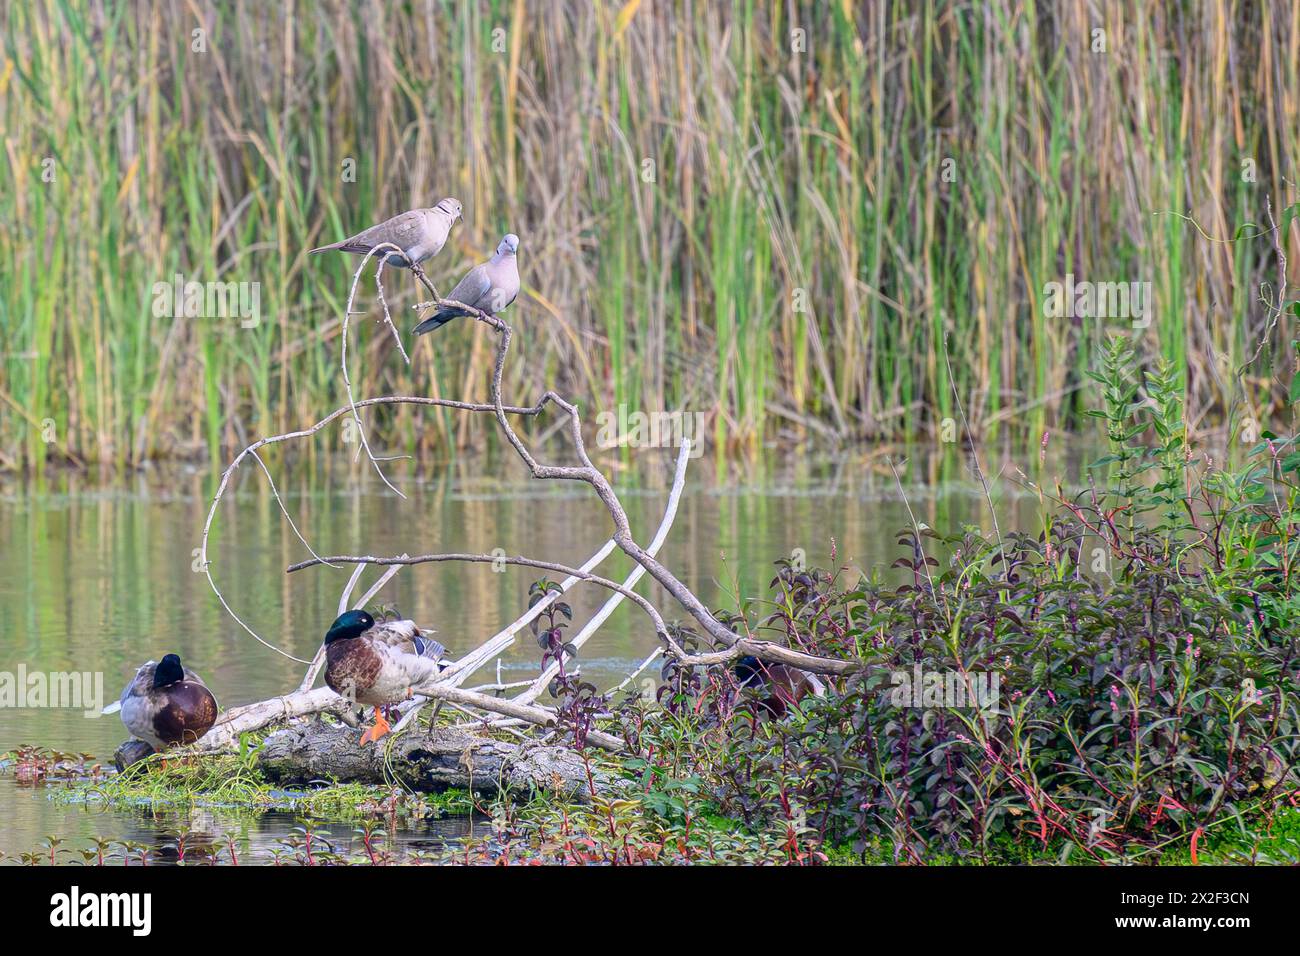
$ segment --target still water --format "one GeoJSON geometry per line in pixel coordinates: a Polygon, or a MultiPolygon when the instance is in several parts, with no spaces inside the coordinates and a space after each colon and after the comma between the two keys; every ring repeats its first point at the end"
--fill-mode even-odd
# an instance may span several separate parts
{"type": "MultiPolygon", "coordinates": [[[[108,484],[68,474],[0,484],[0,673],[85,671],[103,675],[103,704],[114,700],[139,663],[172,651],[203,676],[224,707],[260,700],[296,687],[304,667],[259,645],[229,617],[197,568],[197,547],[216,481],[208,469],[173,468],[108,484]]],[[[608,539],[609,517],[584,484],[484,480],[484,471],[518,472],[517,466],[493,469],[472,460],[435,475],[390,465],[405,500],[385,488],[362,462],[308,468],[271,460],[282,500],[317,553],[506,552],[579,566],[608,539]]],[[[895,478],[881,459],[856,458],[813,465],[801,461],[780,472],[727,477],[709,461],[694,462],[675,524],[660,557],[711,607],[765,595],[774,560],[800,552],[809,565],[829,565],[834,545],[838,563],[871,571],[899,556],[893,533],[909,521],[895,478]]],[[[286,576],[285,567],[311,556],[284,519],[257,466],[249,463],[220,507],[209,552],[215,579],[236,612],[265,639],[298,658],[311,658],[332,618],[351,568],[312,568],[286,576]]],[[[292,813],[224,816],[219,806],[180,813],[110,810],[55,799],[59,784],[20,787],[12,772],[0,775],[0,848],[9,860],[56,833],[73,849],[85,848],[94,836],[163,845],[176,830],[238,834],[245,856],[264,855],[298,823],[292,813]]],[[[436,631],[453,655],[466,652],[526,610],[529,584],[541,575],[529,569],[441,563],[403,569],[377,598],[436,631]]],[[[117,717],[86,716],[81,708],[0,708],[0,754],[25,743],[90,755],[106,764],[126,734],[117,717]]],[[[902,484],[917,520],[945,529],[980,520],[986,509],[955,448],[946,460],[910,468],[902,484]]],[[[625,603],[582,651],[583,674],[599,687],[612,686],[654,648],[653,632],[638,610],[625,603]]],[[[663,515],[672,463],[666,454],[617,482],[638,539],[648,543],[663,515]]],[[[520,680],[537,674],[539,651],[526,630],[501,658],[501,680],[520,680]]],[[[454,819],[403,832],[399,839],[418,848],[461,836],[470,822],[454,819]]],[[[575,631],[607,595],[581,584],[570,593],[575,631]]],[[[1008,517],[1033,502],[1004,481],[996,486],[999,512],[1008,517]]],[[[684,616],[648,578],[639,588],[672,620],[684,616]]],[[[620,579],[632,565],[617,553],[596,570],[620,579]]],[[[352,831],[344,825],[334,836],[346,846],[352,831]]],[[[372,569],[356,595],[379,575],[372,569]]]]}

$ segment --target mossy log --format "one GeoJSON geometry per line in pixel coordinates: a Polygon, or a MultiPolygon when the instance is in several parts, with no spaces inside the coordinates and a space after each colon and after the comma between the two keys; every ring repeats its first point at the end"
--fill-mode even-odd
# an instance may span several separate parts
{"type": "MultiPolygon", "coordinates": [[[[412,731],[359,747],[359,730],[316,720],[275,732],[268,737],[256,755],[260,769],[269,780],[284,785],[306,785],[323,780],[342,782],[383,783],[395,778],[415,790],[428,792],[456,788],[483,793],[506,791],[520,795],[541,790],[585,802],[590,799],[590,786],[582,756],[570,748],[525,742],[506,742],[449,728],[412,731]]],[[[592,770],[596,792],[611,796],[623,789],[623,782],[592,770]]]]}

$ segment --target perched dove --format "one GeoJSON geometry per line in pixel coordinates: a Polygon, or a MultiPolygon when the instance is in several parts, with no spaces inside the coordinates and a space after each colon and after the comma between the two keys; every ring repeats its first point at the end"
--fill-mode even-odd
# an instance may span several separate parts
{"type": "MultiPolygon", "coordinates": [[[[435,207],[411,210],[380,223],[342,241],[310,250],[310,254],[333,250],[365,255],[383,243],[391,243],[399,247],[416,266],[435,255],[443,248],[453,224],[462,217],[462,204],[456,199],[449,197],[441,200],[435,207]]],[[[407,266],[408,259],[393,251],[384,258],[388,265],[407,266]]]]}
{"type": "MultiPolygon", "coordinates": [[[[508,233],[503,238],[492,258],[486,262],[476,266],[460,281],[446,298],[475,310],[494,315],[508,307],[516,298],[520,285],[517,267],[518,236],[508,233]]],[[[448,305],[417,325],[414,330],[416,335],[427,333],[457,317],[471,314],[469,311],[448,305]]]]}

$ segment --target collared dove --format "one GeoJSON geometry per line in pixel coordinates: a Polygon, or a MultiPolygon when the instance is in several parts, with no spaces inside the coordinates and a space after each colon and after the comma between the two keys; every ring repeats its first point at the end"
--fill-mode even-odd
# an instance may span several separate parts
{"type": "Polygon", "coordinates": [[[456,199],[449,197],[441,200],[435,207],[412,210],[398,215],[342,241],[310,250],[311,254],[334,250],[365,255],[383,243],[391,243],[402,249],[406,257],[393,252],[385,257],[386,264],[398,266],[417,265],[437,254],[443,248],[453,224],[462,217],[462,204],[456,199]]]}
{"type": "MultiPolygon", "coordinates": [[[[503,237],[492,259],[476,266],[460,281],[446,298],[482,312],[495,315],[505,309],[515,300],[520,287],[516,254],[519,240],[515,234],[508,234],[503,237]]],[[[414,330],[416,336],[432,331],[454,318],[471,314],[469,311],[448,305],[417,325],[414,330]]]]}

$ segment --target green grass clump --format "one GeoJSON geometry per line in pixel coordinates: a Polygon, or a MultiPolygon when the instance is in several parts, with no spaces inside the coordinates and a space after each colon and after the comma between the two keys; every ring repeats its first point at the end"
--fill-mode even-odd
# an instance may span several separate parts
{"type": "Polygon", "coordinates": [[[1294,663],[1300,628],[1292,611],[1300,594],[1300,457],[1294,439],[1265,432],[1242,467],[1201,460],[1186,438],[1180,381],[1167,362],[1141,367],[1129,343],[1115,336],[1091,376],[1101,385],[1110,453],[1089,466],[1089,482],[1082,494],[1051,490],[1022,475],[1023,484],[1039,495],[1041,529],[943,534],[915,525],[898,531],[902,586],[779,562],[772,600],[743,607],[729,622],[737,633],[770,633],[807,651],[861,662],[860,671],[836,680],[782,720],[755,722],[728,687],[729,674],[670,661],[659,697],[668,715],[635,707],[628,715],[657,759],[640,770],[649,794],[681,816],[690,790],[709,794],[721,812],[757,827],[786,824],[792,835],[870,855],[887,844],[894,859],[917,864],[956,857],[982,862],[1164,862],[1166,858],[1291,859],[1300,789],[1300,683],[1294,663]]]}
{"type": "Polygon", "coordinates": [[[232,754],[210,755],[166,758],[156,755],[102,781],[77,783],[55,792],[56,799],[71,802],[93,801],[115,806],[162,808],[207,805],[254,811],[290,810],[324,820],[346,821],[395,816],[423,819],[430,816],[467,815],[475,809],[469,792],[453,789],[434,794],[418,794],[401,788],[355,783],[327,783],[311,788],[281,788],[269,782],[247,758],[232,754]]]}
{"type": "Polygon", "coordinates": [[[156,754],[103,781],[68,788],[62,792],[64,799],[92,799],[109,803],[132,804],[152,806],[172,806],[206,802],[234,807],[269,808],[273,806],[272,789],[255,769],[238,756],[222,754],[204,757],[173,757],[165,759],[156,754]]]}

